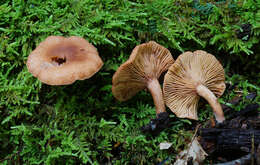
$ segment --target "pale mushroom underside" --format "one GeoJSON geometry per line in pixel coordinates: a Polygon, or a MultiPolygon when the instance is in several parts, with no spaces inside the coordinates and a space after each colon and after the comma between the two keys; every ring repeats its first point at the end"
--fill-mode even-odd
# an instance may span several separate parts
{"type": "Polygon", "coordinates": [[[143,89],[147,86],[148,81],[155,79],[158,79],[162,72],[166,71],[171,65],[174,61],[169,50],[158,44],[156,42],[150,41],[150,42],[137,46],[132,52],[128,60],[118,68],[117,72],[114,74],[112,83],[113,83],[112,91],[114,96],[120,101],[124,101],[129,99],[133,96],[139,91],[143,89]]]}
{"type": "Polygon", "coordinates": [[[198,103],[200,96],[196,92],[196,87],[200,84],[204,85],[210,90],[218,97],[222,95],[225,89],[225,83],[224,70],[222,66],[216,58],[212,55],[204,51],[199,50],[194,52],[186,52],[179,56],[173,65],[169,69],[165,76],[163,89],[164,93],[164,97],[166,104],[178,117],[183,118],[188,118],[198,120],[197,111],[198,103]]]}

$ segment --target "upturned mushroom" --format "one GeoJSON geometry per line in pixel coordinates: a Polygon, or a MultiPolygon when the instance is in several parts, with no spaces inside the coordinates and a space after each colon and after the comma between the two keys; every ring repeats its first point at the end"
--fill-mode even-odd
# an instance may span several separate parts
{"type": "Polygon", "coordinates": [[[149,90],[153,98],[154,104],[155,104],[157,117],[160,114],[165,112],[165,106],[162,92],[160,84],[158,80],[161,74],[169,68],[173,64],[174,60],[171,55],[170,51],[162,46],[151,40],[150,42],[139,45],[135,47],[131,54],[129,58],[125,63],[121,65],[113,76],[112,84],[113,84],[112,88],[112,92],[115,98],[121,101],[125,101],[129,99],[134,96],[138,92],[146,88],[149,90]]]}
{"type": "Polygon", "coordinates": [[[30,72],[42,82],[49,85],[65,85],[70,84],[77,80],[83,80],[89,78],[93,75],[102,67],[103,63],[101,59],[98,54],[97,50],[94,46],[84,39],[80,37],[74,36],[67,38],[60,36],[49,36],[42,42],[31,52],[28,58],[27,63],[27,67],[30,72]]]}
{"type": "Polygon", "coordinates": [[[166,104],[178,117],[183,118],[188,118],[196,120],[198,119],[197,115],[197,111],[198,103],[200,96],[208,101],[212,108],[217,122],[222,123],[225,119],[224,114],[218,99],[223,93],[225,89],[225,82],[224,70],[222,66],[216,58],[212,55],[202,50],[198,50],[194,52],[186,52],[182,54],[177,58],[175,62],[169,69],[165,76],[163,87],[164,97],[166,104]]]}

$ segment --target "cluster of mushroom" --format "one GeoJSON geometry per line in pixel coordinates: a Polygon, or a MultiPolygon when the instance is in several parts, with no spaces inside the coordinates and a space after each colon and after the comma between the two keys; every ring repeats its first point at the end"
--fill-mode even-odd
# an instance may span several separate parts
{"type": "Polygon", "coordinates": [[[193,52],[186,52],[180,55],[175,62],[171,55],[170,51],[162,46],[151,40],[150,42],[139,45],[135,47],[127,61],[121,65],[113,77],[112,94],[120,101],[125,101],[129,99],[141,90],[147,88],[150,92],[153,98],[156,110],[157,118],[160,118],[160,115],[167,113],[165,110],[165,103],[179,118],[187,118],[197,120],[197,110],[199,98],[200,96],[207,100],[211,106],[215,115],[217,122],[221,123],[225,120],[223,112],[217,98],[221,96],[225,89],[225,82],[224,69],[216,58],[212,55],[204,51],[200,50],[193,52]],[[161,86],[158,80],[161,74],[167,70],[164,80],[163,87],[163,92],[161,86]]]}
{"type": "MultiPolygon", "coordinates": [[[[225,120],[223,112],[217,98],[221,96],[225,89],[225,82],[224,69],[214,56],[204,51],[199,50],[194,52],[186,52],[180,55],[175,62],[169,50],[151,40],[150,42],[139,45],[134,48],[128,60],[118,68],[113,77],[112,84],[112,92],[115,98],[121,101],[126,101],[142,90],[147,88],[150,92],[153,98],[156,110],[157,120],[167,120],[168,114],[165,109],[165,104],[180,118],[198,119],[197,114],[198,101],[200,96],[206,99],[212,107],[216,120],[220,123],[225,120]],[[161,74],[167,71],[163,85],[163,92],[158,80],[161,74]]],[[[32,51],[28,58],[27,63],[28,70],[42,82],[51,85],[65,85],[70,84],[77,80],[81,80],[89,78],[97,72],[102,67],[103,63],[96,48],[83,38],[74,36],[67,38],[60,36],[50,36],[38,45],[36,49],[32,51]]]]}

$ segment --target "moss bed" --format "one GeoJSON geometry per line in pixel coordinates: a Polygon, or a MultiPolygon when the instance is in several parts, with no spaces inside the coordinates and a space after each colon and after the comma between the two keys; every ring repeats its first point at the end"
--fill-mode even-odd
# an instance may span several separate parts
{"type": "MultiPolygon", "coordinates": [[[[188,119],[179,119],[169,110],[172,126],[166,129],[156,136],[141,133],[140,128],[149,122],[155,115],[155,110],[152,98],[148,92],[142,91],[129,101],[119,102],[113,96],[111,91],[112,83],[112,76],[120,65],[127,60],[133,48],[138,44],[152,40],[157,42],[170,50],[175,60],[184,51],[204,50],[214,55],[223,64],[225,71],[227,88],[224,94],[218,101],[231,107],[238,111],[252,103],[260,103],[260,1],[248,0],[215,1],[179,0],[103,0],[48,0],[44,1],[30,0],[1,0],[0,5],[0,128],[0,164],[158,164],[162,162],[166,164],[172,164],[178,152],[183,150],[193,135],[196,122],[188,119]],[[50,35],[71,36],[81,36],[97,47],[100,56],[104,62],[102,69],[90,79],[79,81],[67,86],[49,86],[40,82],[29,73],[26,66],[27,57],[38,44],[50,35]],[[160,142],[169,142],[173,144],[168,150],[160,150],[159,146],[160,142]],[[239,96],[243,98],[241,102],[235,106],[228,104],[230,100],[239,96]],[[252,92],[258,94],[254,100],[249,100],[245,97],[252,92]]],[[[199,106],[199,119],[197,123],[203,123],[213,116],[211,108],[206,102],[201,100],[199,106]]]]}

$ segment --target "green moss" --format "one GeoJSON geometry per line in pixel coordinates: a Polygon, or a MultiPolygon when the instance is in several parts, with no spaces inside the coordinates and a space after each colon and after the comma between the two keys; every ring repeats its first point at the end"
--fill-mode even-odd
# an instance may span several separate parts
{"type": "MultiPolygon", "coordinates": [[[[238,88],[225,94],[221,100],[223,104],[236,95],[236,90],[242,91],[242,95],[246,96],[248,92],[257,92],[258,96],[254,101],[259,103],[260,67],[259,61],[260,57],[259,41],[260,27],[260,3],[251,0],[221,1],[221,3],[171,0],[167,1],[133,0],[105,0],[48,0],[42,2],[35,0],[1,0],[0,5],[0,122],[0,163],[7,164],[65,164],[77,164],[82,163],[97,164],[107,162],[115,164],[155,164],[169,158],[166,163],[173,162],[176,154],[182,149],[192,135],[190,121],[185,119],[178,119],[171,114],[174,126],[165,130],[157,138],[142,134],[139,128],[156,116],[151,96],[145,92],[141,92],[131,100],[121,103],[115,100],[111,92],[111,77],[119,65],[126,61],[135,45],[145,41],[154,40],[170,49],[175,58],[182,52],[188,50],[204,49],[217,56],[225,65],[228,81],[239,84],[238,88]],[[49,86],[41,83],[28,72],[25,64],[28,56],[35,47],[49,35],[78,36],[84,37],[97,47],[101,57],[105,63],[101,71],[88,80],[80,81],[68,86],[49,86]],[[252,31],[246,41],[237,37],[236,31],[241,29],[241,24],[251,23],[252,31]],[[170,150],[159,150],[158,144],[165,141],[174,143],[170,150]]],[[[202,105],[199,115],[200,122],[204,122],[212,115],[209,107],[202,105]]],[[[249,102],[245,100],[235,108],[239,110],[249,102]]]]}

